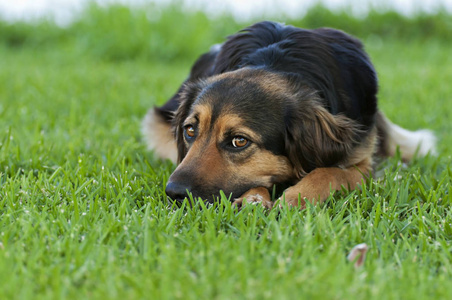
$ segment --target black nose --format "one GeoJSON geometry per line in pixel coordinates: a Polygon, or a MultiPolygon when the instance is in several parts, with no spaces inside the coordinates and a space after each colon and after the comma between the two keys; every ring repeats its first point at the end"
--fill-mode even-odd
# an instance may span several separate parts
{"type": "Polygon", "coordinates": [[[190,189],[187,185],[176,182],[168,182],[165,189],[165,192],[168,197],[175,201],[182,201],[185,199],[184,198],[188,197],[187,192],[187,190],[191,190],[190,189]]]}

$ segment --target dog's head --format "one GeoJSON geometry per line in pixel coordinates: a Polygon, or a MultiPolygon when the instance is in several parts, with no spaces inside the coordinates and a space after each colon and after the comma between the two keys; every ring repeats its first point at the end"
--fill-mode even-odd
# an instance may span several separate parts
{"type": "Polygon", "coordinates": [[[292,182],[316,167],[339,161],[344,154],[345,128],[346,124],[339,124],[342,119],[333,117],[319,104],[317,94],[303,83],[299,77],[295,79],[286,74],[275,73],[260,69],[247,68],[226,73],[186,85],[181,94],[181,102],[173,120],[173,127],[177,144],[179,165],[169,179],[166,189],[167,195],[174,200],[183,200],[187,195],[187,191],[208,201],[213,201],[219,194],[220,189],[232,199],[240,196],[251,188],[260,187],[271,189],[273,185],[292,182]]]}

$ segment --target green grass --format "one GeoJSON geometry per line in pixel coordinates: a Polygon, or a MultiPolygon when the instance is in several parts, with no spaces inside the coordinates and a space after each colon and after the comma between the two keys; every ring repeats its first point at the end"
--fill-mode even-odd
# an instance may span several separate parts
{"type": "MultiPolygon", "coordinates": [[[[414,160],[409,166],[401,166],[396,157],[384,162],[384,175],[356,191],[335,195],[324,204],[301,211],[285,208],[269,212],[253,206],[237,212],[227,203],[206,207],[200,202],[192,208],[169,208],[164,200],[164,184],[175,165],[157,160],[146,150],[140,136],[140,122],[148,108],[169,98],[183,80],[193,59],[212,44],[243,26],[226,17],[211,21],[202,14],[188,14],[169,8],[160,12],[163,17],[151,22],[141,14],[121,7],[107,10],[91,9],[77,22],[67,28],[59,28],[49,23],[0,25],[0,299],[44,298],[49,299],[314,299],[447,299],[452,297],[452,202],[451,125],[452,107],[449,98],[452,93],[452,60],[447,38],[440,29],[437,35],[424,34],[421,30],[411,37],[400,38],[406,25],[428,22],[447,26],[450,16],[425,16],[412,20],[381,14],[360,21],[344,18],[342,27],[338,16],[322,10],[313,13],[338,27],[345,29],[359,21],[363,26],[356,32],[364,41],[380,76],[380,106],[393,121],[409,129],[431,128],[439,138],[439,156],[414,160]],[[367,243],[370,248],[364,267],[356,271],[346,258],[348,252],[358,243],[367,243]],[[365,31],[366,24],[388,24],[394,24],[392,32],[365,31]],[[185,43],[193,36],[195,43],[185,43]]],[[[308,17],[299,24],[311,24],[308,17]]]]}

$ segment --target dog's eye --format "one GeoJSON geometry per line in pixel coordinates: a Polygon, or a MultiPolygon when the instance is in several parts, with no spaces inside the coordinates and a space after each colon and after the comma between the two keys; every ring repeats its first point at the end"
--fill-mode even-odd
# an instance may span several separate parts
{"type": "Polygon", "coordinates": [[[193,138],[195,135],[195,130],[193,126],[191,125],[189,125],[184,128],[185,134],[188,138],[193,138]]]}
{"type": "Polygon", "coordinates": [[[248,140],[246,138],[239,136],[232,138],[232,144],[234,148],[242,148],[248,145],[248,140]]]}

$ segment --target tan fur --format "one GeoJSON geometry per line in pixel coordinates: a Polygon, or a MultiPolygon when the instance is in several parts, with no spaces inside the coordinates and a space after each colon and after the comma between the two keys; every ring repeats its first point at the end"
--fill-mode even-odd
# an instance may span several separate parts
{"type": "Polygon", "coordinates": [[[295,185],[287,189],[281,198],[281,200],[293,206],[305,207],[307,201],[311,201],[314,205],[327,199],[331,191],[339,191],[343,187],[349,190],[353,190],[366,179],[371,169],[371,165],[367,159],[358,164],[345,169],[337,168],[318,168],[309,173],[308,175],[295,185]]]}
{"type": "Polygon", "coordinates": [[[289,85],[286,79],[279,75],[274,73],[270,73],[263,70],[261,71],[250,68],[243,68],[238,70],[220,74],[215,76],[210,77],[205,83],[208,84],[220,80],[224,78],[235,78],[250,81],[258,85],[269,94],[276,94],[281,95],[285,94],[289,95],[287,91],[290,91],[289,85]]]}
{"type": "MultiPolygon", "coordinates": [[[[192,114],[186,118],[188,124],[197,117],[199,119],[198,130],[198,136],[191,146],[186,156],[174,173],[190,170],[189,172],[194,178],[202,176],[203,184],[221,187],[226,190],[231,189],[240,184],[244,181],[255,180],[256,185],[267,188],[271,188],[275,181],[283,181],[293,176],[291,164],[286,157],[275,155],[268,150],[262,149],[253,144],[248,151],[253,151],[253,154],[243,163],[235,161],[228,154],[223,152],[218,146],[227,131],[232,129],[239,134],[245,134],[251,138],[257,143],[260,139],[259,135],[248,128],[243,126],[243,121],[239,116],[232,114],[225,114],[217,119],[212,129],[210,129],[210,118],[211,112],[208,105],[198,105],[194,107],[192,114]]],[[[240,153],[233,158],[240,161],[240,153]]]]}
{"type": "Polygon", "coordinates": [[[265,150],[258,150],[253,156],[245,165],[241,165],[237,170],[238,174],[242,174],[246,177],[251,178],[255,177],[260,179],[264,187],[271,188],[275,180],[283,182],[293,176],[291,165],[287,158],[283,156],[277,156],[269,151],[265,150]]]}
{"type": "Polygon", "coordinates": [[[315,108],[315,112],[321,128],[318,132],[318,134],[323,130],[327,135],[330,138],[335,142],[340,143],[347,143],[353,141],[353,137],[350,137],[349,140],[343,140],[339,135],[344,133],[342,132],[353,132],[355,133],[359,131],[357,124],[350,119],[343,115],[333,115],[327,111],[324,107],[319,104],[317,104],[315,108]]]}
{"type": "Polygon", "coordinates": [[[176,143],[173,136],[171,126],[155,113],[154,109],[150,109],[143,120],[142,125],[142,132],[146,142],[149,150],[153,150],[155,154],[157,154],[159,158],[166,159],[170,159],[174,164],[177,160],[177,150],[176,143]]]}
{"type": "MultiPolygon", "coordinates": [[[[285,180],[294,174],[291,171],[291,165],[287,158],[282,156],[277,156],[267,150],[259,148],[255,145],[251,145],[251,147],[256,147],[252,156],[246,160],[246,163],[238,163],[231,161],[226,157],[226,160],[223,171],[223,176],[230,176],[236,179],[240,179],[242,176],[246,178],[259,178],[261,184],[267,188],[271,188],[275,179],[281,180],[285,180]]],[[[235,129],[237,134],[243,133],[250,137],[254,143],[260,142],[260,136],[248,128],[243,126],[243,121],[238,115],[224,115],[217,120],[214,130],[217,142],[228,130],[235,129]]]]}
{"type": "Polygon", "coordinates": [[[359,164],[367,160],[369,165],[373,165],[373,157],[376,151],[377,143],[377,131],[375,127],[369,134],[365,140],[356,148],[353,151],[349,156],[346,161],[344,161],[342,165],[346,168],[347,167],[359,164]]]}
{"type": "MultiPolygon", "coordinates": [[[[350,190],[354,189],[369,177],[372,169],[372,158],[375,151],[377,136],[376,129],[374,129],[360,146],[353,150],[350,156],[342,163],[342,167],[336,168],[318,168],[309,173],[296,184],[286,190],[280,200],[292,206],[298,206],[303,209],[306,205],[306,201],[310,201],[314,204],[320,203],[326,200],[332,191],[339,191],[343,187],[350,190]]],[[[247,198],[248,202],[262,202],[264,206],[268,208],[272,206],[265,199],[259,199],[262,197],[253,197],[252,194],[258,189],[252,189],[237,199],[234,203],[239,206],[243,203],[243,198],[247,198]]],[[[320,122],[326,131],[333,120],[320,122]]],[[[337,138],[331,131],[332,138],[337,138]]]]}
{"type": "Polygon", "coordinates": [[[263,206],[268,209],[271,209],[273,206],[273,202],[271,201],[271,197],[267,188],[259,187],[251,189],[233,202],[233,205],[239,207],[240,209],[243,205],[245,200],[247,202],[245,203],[259,204],[263,206]]]}
{"type": "Polygon", "coordinates": [[[224,184],[223,175],[223,171],[225,167],[218,149],[215,144],[215,139],[210,139],[202,138],[193,145],[193,151],[189,151],[185,160],[180,164],[181,168],[187,165],[192,171],[193,176],[201,176],[198,174],[206,174],[203,177],[204,184],[209,185],[218,186],[219,183],[224,184]]]}
{"type": "Polygon", "coordinates": [[[209,125],[211,121],[212,108],[209,105],[205,104],[203,105],[198,105],[194,106],[193,111],[187,118],[184,123],[184,126],[191,124],[195,124],[197,122],[196,119],[197,117],[199,120],[199,128],[200,132],[205,132],[209,129],[209,125]]]}
{"type": "MultiPolygon", "coordinates": [[[[372,164],[372,156],[375,151],[376,139],[376,129],[356,148],[352,148],[356,134],[360,134],[360,129],[351,119],[341,115],[333,115],[317,102],[314,94],[311,102],[306,102],[304,107],[306,115],[304,127],[313,129],[313,147],[321,151],[322,146],[328,147],[332,143],[347,152],[346,160],[341,162],[339,168],[318,168],[307,174],[296,169],[288,157],[276,155],[253,144],[245,151],[231,155],[218,147],[227,132],[248,137],[255,142],[260,142],[261,135],[244,126],[244,122],[239,116],[234,114],[233,109],[223,108],[223,114],[211,125],[212,109],[208,101],[195,104],[191,109],[191,113],[186,118],[183,125],[197,124],[198,135],[192,145],[186,144],[189,148],[185,157],[174,173],[180,172],[196,178],[202,177],[203,186],[220,187],[225,190],[232,190],[243,182],[249,182],[251,178],[256,188],[252,188],[233,203],[241,205],[243,198],[248,198],[249,202],[262,202],[266,207],[270,207],[270,197],[268,191],[275,182],[282,182],[298,177],[300,181],[286,190],[283,199],[291,205],[297,205],[299,197],[313,202],[323,201],[327,198],[331,190],[340,190],[342,186],[353,189],[364,179],[369,175],[372,164]],[[241,156],[246,156],[244,162],[239,161],[241,156]]],[[[228,75],[258,82],[262,88],[268,89],[268,93],[283,92],[287,90],[286,82],[280,80],[275,76],[262,76],[261,82],[258,75],[248,78],[246,69],[228,75]]],[[[218,75],[215,80],[221,77],[227,75],[218,75]]],[[[322,161],[320,156],[317,160],[322,161]]]]}
{"type": "Polygon", "coordinates": [[[285,94],[289,96],[290,94],[287,92],[291,90],[290,89],[287,80],[286,80],[275,74],[262,73],[258,78],[254,78],[256,79],[256,83],[258,83],[263,90],[264,90],[269,94],[274,94],[283,95],[285,94]]]}
{"type": "Polygon", "coordinates": [[[243,119],[233,113],[229,113],[219,117],[216,123],[215,127],[216,136],[217,140],[221,138],[224,133],[231,130],[235,132],[235,134],[240,135],[245,135],[252,139],[255,142],[260,142],[261,138],[259,134],[248,128],[243,125],[243,119]]]}

